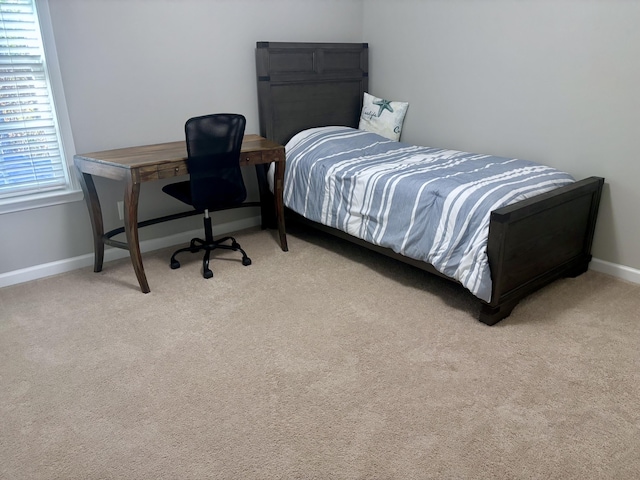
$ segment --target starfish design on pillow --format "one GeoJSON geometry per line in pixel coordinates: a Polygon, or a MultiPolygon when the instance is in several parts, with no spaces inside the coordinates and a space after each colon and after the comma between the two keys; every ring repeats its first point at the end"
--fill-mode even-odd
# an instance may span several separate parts
{"type": "Polygon", "coordinates": [[[385,109],[392,113],[394,112],[393,108],[390,106],[391,101],[383,99],[379,99],[381,100],[375,101],[373,103],[374,105],[378,105],[379,107],[378,117],[381,117],[380,116],[385,109]]]}

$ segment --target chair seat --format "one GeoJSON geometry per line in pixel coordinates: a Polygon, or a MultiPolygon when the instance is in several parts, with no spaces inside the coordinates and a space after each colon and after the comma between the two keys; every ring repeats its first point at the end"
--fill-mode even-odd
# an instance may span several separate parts
{"type": "MultiPolygon", "coordinates": [[[[242,203],[245,199],[246,195],[244,189],[240,188],[234,184],[223,179],[215,178],[210,181],[212,194],[208,207],[209,210],[213,210],[237,205],[242,203]]],[[[162,191],[184,203],[193,206],[190,181],[184,181],[165,185],[162,189],[162,191]]]]}
{"type": "Polygon", "coordinates": [[[191,205],[191,198],[190,181],[185,181],[183,182],[174,183],[166,185],[162,189],[162,191],[184,203],[191,205]]]}

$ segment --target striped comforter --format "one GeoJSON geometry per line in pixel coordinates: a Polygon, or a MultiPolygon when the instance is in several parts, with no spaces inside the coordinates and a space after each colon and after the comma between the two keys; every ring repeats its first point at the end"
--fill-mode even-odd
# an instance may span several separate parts
{"type": "Polygon", "coordinates": [[[569,174],[529,161],[412,145],[393,141],[372,133],[345,127],[323,127],[303,131],[292,138],[286,146],[287,163],[285,175],[284,202],[287,207],[311,220],[339,229],[373,244],[389,248],[405,256],[427,262],[444,274],[457,280],[477,297],[487,302],[491,300],[491,279],[486,251],[490,212],[496,209],[573,182],[569,174]]]}

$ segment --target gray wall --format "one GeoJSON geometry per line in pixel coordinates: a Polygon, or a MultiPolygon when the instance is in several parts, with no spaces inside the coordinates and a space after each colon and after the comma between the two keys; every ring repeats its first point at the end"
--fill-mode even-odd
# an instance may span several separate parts
{"type": "Polygon", "coordinates": [[[364,37],[370,44],[370,90],[373,95],[410,102],[402,140],[428,145],[530,159],[558,167],[580,178],[592,175],[604,176],[607,183],[600,211],[593,253],[601,260],[640,269],[640,147],[640,2],[616,0],[472,0],[389,1],[367,0],[364,5],[364,37]]]}
{"type": "MultiPolygon", "coordinates": [[[[402,139],[416,143],[537,160],[566,170],[578,177],[601,175],[607,179],[593,253],[601,260],[640,269],[640,195],[636,186],[640,173],[636,142],[640,121],[640,2],[619,0],[289,0],[52,0],[50,6],[77,153],[183,138],[183,120],[197,114],[226,110],[244,113],[248,120],[247,133],[258,133],[254,56],[255,41],[367,41],[370,45],[370,93],[411,102],[402,139]]],[[[84,203],[79,202],[0,216],[0,273],[92,253],[90,226],[84,203]]],[[[142,186],[140,219],[182,209],[178,203],[160,192],[161,181],[142,186]]],[[[121,185],[104,180],[97,184],[103,200],[107,228],[118,226],[116,202],[121,196],[121,185]]],[[[200,227],[197,217],[142,230],[142,239],[167,235],[200,227]]]]}
{"type": "MultiPolygon", "coordinates": [[[[246,133],[259,133],[254,52],[256,41],[362,41],[362,0],[325,1],[315,0],[50,0],[50,9],[72,129],[77,153],[183,139],[184,120],[192,116],[219,111],[240,112],[247,117],[246,133]]],[[[91,253],[93,249],[89,219],[84,202],[75,203],[0,215],[0,274],[91,253]]],[[[185,210],[179,203],[161,192],[162,181],[142,185],[139,219],[185,210]]],[[[119,227],[116,203],[122,196],[122,186],[115,181],[96,181],[103,206],[106,229],[119,227]]],[[[141,229],[141,239],[201,228],[201,219],[192,218],[141,229]]],[[[256,215],[248,209],[234,212],[241,215],[256,215]]],[[[255,174],[247,180],[252,181],[255,195],[255,174]]]]}

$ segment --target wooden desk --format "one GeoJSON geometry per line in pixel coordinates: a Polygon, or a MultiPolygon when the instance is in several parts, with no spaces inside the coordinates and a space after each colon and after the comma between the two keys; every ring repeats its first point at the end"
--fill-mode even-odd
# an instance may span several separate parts
{"type": "MultiPolygon", "coordinates": [[[[115,247],[129,250],[132,263],[142,292],[147,294],[150,290],[143,267],[139,243],[138,228],[144,226],[196,214],[193,210],[179,214],[138,222],[138,202],[141,183],[174,177],[188,174],[186,161],[187,157],[185,141],[178,141],[159,144],[126,148],[75,155],[74,161],[88,208],[92,226],[94,242],[94,273],[102,270],[105,244],[115,247]],[[93,176],[103,177],[124,182],[124,226],[105,233],[101,208],[94,182],[93,176]],[[111,236],[125,232],[126,242],[112,240],[111,236]]],[[[245,135],[242,146],[240,163],[244,166],[255,165],[257,170],[265,164],[275,162],[274,196],[276,217],[282,251],[288,251],[285,229],[282,195],[285,161],[284,147],[257,135],[245,135]]],[[[265,229],[265,218],[269,218],[269,208],[266,202],[267,196],[265,186],[261,185],[260,191],[262,214],[262,225],[265,229]]],[[[251,206],[259,204],[254,202],[245,204],[251,206]]]]}

